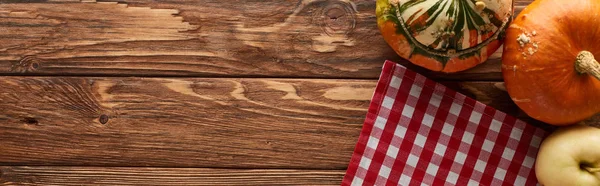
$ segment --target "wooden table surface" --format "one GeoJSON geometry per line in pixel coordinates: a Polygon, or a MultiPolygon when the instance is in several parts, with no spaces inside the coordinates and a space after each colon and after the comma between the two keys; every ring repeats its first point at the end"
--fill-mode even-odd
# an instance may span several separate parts
{"type": "MultiPolygon", "coordinates": [[[[252,1],[183,0],[175,1],[129,0],[108,1],[80,0],[0,0],[0,164],[0,184],[79,185],[263,185],[267,184],[340,185],[362,126],[368,105],[384,60],[393,60],[482,102],[537,125],[543,125],[528,118],[513,104],[503,86],[500,65],[501,49],[485,63],[465,72],[446,74],[431,72],[402,61],[385,42],[376,27],[375,0],[286,0],[252,1]]],[[[520,11],[533,0],[515,0],[516,13],[520,11]]]]}

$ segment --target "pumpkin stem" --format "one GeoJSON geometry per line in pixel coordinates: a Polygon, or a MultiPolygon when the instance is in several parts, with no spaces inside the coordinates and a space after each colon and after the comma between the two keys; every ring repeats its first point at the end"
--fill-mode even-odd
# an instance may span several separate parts
{"type": "Polygon", "coordinates": [[[595,59],[592,53],[588,51],[583,51],[578,54],[575,65],[575,69],[580,73],[585,74],[589,74],[600,80],[600,64],[595,59]]]}

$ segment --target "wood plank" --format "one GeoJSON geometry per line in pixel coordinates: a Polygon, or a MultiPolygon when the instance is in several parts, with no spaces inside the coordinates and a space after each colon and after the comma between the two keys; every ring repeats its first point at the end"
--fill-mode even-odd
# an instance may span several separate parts
{"type": "MultiPolygon", "coordinates": [[[[114,3],[88,1],[81,3],[76,0],[26,1],[10,0],[0,6],[0,74],[49,75],[144,76],[242,77],[300,77],[323,78],[359,78],[376,79],[385,60],[396,61],[430,77],[438,79],[471,80],[501,80],[501,51],[496,52],[486,63],[465,72],[450,74],[430,72],[400,59],[383,40],[376,26],[375,1],[369,0],[342,1],[338,0],[317,0],[221,1],[197,0],[172,1],[124,0],[114,3]]],[[[532,0],[516,0],[515,5],[516,13],[520,12],[532,0]]]]}
{"type": "Polygon", "coordinates": [[[165,79],[143,78],[85,78],[5,77],[0,83],[0,122],[0,155],[0,165],[75,165],[184,167],[297,168],[343,169],[347,164],[358,136],[374,86],[373,81],[348,80],[221,79],[183,79],[175,78],[165,79]]]}
{"type": "MultiPolygon", "coordinates": [[[[315,79],[293,80],[287,79],[151,78],[47,77],[3,77],[0,83],[0,134],[0,165],[61,165],[84,166],[150,166],[173,167],[338,169],[346,169],[361,129],[376,81],[372,80],[333,80],[315,79]]],[[[522,118],[526,118],[511,101],[499,82],[444,82],[449,86],[494,107],[522,118]]]]}
{"type": "Polygon", "coordinates": [[[132,168],[110,167],[43,167],[5,166],[0,168],[0,185],[63,185],[65,186],[78,185],[154,185],[158,186],[162,185],[166,186],[179,185],[208,185],[212,186],[223,185],[339,185],[341,182],[345,173],[345,170],[285,170],[287,169],[265,170],[209,169],[203,168],[132,168]]]}

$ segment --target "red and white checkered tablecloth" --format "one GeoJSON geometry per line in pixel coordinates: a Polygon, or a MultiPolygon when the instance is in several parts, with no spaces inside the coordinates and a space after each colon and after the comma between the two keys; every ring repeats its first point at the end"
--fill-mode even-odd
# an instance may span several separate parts
{"type": "Polygon", "coordinates": [[[534,164],[539,145],[549,132],[526,123],[446,87],[391,61],[386,60],[361,133],[342,185],[513,185],[537,185],[534,169],[534,164]]]}

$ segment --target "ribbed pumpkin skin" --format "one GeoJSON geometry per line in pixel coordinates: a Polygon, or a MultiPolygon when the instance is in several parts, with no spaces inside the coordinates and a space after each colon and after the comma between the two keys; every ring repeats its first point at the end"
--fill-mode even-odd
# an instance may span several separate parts
{"type": "Polygon", "coordinates": [[[506,41],[504,47],[502,59],[503,76],[508,93],[516,104],[527,114],[531,117],[544,122],[555,125],[568,125],[576,123],[591,117],[600,111],[600,81],[588,74],[581,74],[575,70],[577,55],[582,51],[590,51],[595,57],[600,57],[600,1],[596,0],[536,0],[522,11],[514,20],[506,31],[506,41]]]}
{"type": "Polygon", "coordinates": [[[512,0],[476,0],[486,4],[484,8],[478,9],[474,0],[377,0],[377,7],[376,11],[378,27],[384,39],[397,54],[413,63],[433,71],[438,71],[450,73],[466,70],[486,61],[502,44],[504,31],[511,19],[513,11],[512,0]]]}

